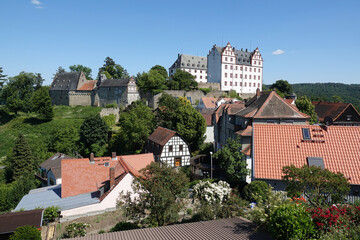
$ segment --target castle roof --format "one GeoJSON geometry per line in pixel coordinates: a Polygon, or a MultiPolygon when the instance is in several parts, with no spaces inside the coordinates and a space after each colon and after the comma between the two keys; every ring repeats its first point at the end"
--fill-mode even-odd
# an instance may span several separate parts
{"type": "Polygon", "coordinates": [[[182,55],[179,54],[177,59],[174,63],[170,68],[188,68],[195,69],[206,70],[207,68],[207,57],[201,56],[197,56],[181,54],[182,55]]]}
{"type": "Polygon", "coordinates": [[[130,79],[128,78],[124,79],[107,79],[101,82],[100,87],[99,85],[100,89],[102,87],[120,87],[127,86],[130,79]]]}
{"type": "Polygon", "coordinates": [[[60,73],[56,74],[51,85],[50,90],[68,90],[73,91],[77,90],[78,82],[81,75],[81,72],[63,72],[65,73],[60,73]]]}
{"type": "MultiPolygon", "coordinates": [[[[241,50],[235,49],[236,60],[236,64],[239,65],[251,65],[251,59],[254,52],[248,52],[246,48],[245,52],[242,48],[241,50]]],[[[221,47],[215,46],[215,48],[221,55],[225,47],[221,47]]]]}

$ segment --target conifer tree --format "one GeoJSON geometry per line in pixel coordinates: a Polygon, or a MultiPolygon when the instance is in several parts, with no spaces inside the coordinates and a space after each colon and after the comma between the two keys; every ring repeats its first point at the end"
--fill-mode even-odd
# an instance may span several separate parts
{"type": "Polygon", "coordinates": [[[20,133],[16,141],[14,146],[13,151],[11,158],[11,168],[13,175],[13,179],[16,180],[21,176],[27,174],[32,173],[34,169],[34,161],[31,150],[24,136],[20,133]]]}
{"type": "Polygon", "coordinates": [[[33,110],[38,114],[39,118],[40,119],[50,121],[52,120],[54,116],[54,112],[53,107],[51,103],[51,100],[48,87],[41,87],[41,88],[35,91],[33,96],[32,98],[33,110]]]}

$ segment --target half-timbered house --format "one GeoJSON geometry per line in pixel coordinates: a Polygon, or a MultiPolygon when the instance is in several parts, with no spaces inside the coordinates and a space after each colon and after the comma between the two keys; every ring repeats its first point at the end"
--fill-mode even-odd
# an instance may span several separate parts
{"type": "Polygon", "coordinates": [[[166,163],[170,166],[178,167],[190,165],[190,150],[189,146],[182,137],[177,134],[176,132],[166,128],[158,127],[148,138],[145,148],[145,153],[153,153],[156,161],[160,161],[166,163]]]}

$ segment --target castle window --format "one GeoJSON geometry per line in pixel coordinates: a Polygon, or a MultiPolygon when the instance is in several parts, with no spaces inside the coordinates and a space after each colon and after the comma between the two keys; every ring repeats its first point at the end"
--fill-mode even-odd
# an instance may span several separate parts
{"type": "Polygon", "coordinates": [[[233,66],[231,65],[230,64],[230,69],[233,70],[233,66]]]}
{"type": "Polygon", "coordinates": [[[200,79],[202,79],[202,76],[200,76],[200,79]]]}
{"type": "Polygon", "coordinates": [[[247,75],[245,75],[245,79],[247,79],[247,75]]]}
{"type": "Polygon", "coordinates": [[[240,86],[242,87],[242,82],[240,82],[240,86]]]}
{"type": "Polygon", "coordinates": [[[237,76],[239,75],[235,74],[235,78],[239,77],[237,76]]]}
{"type": "Polygon", "coordinates": [[[258,83],[258,88],[260,88],[260,83],[258,83]]]}
{"type": "Polygon", "coordinates": [[[195,68],[194,72],[196,73],[197,71],[195,68]]]}
{"type": "Polygon", "coordinates": [[[249,75],[249,79],[252,79],[252,77],[253,76],[249,75]]]}
{"type": "Polygon", "coordinates": [[[240,70],[241,71],[243,71],[243,67],[241,65],[240,70]]]}
{"type": "Polygon", "coordinates": [[[256,68],[254,68],[254,72],[256,72],[256,68]]]}
{"type": "Polygon", "coordinates": [[[227,59],[229,58],[225,57],[225,61],[229,60],[227,59]]]}
{"type": "Polygon", "coordinates": [[[225,77],[227,77],[227,73],[225,73],[225,77]]]}
{"type": "Polygon", "coordinates": [[[255,66],[256,65],[256,61],[254,61],[255,66]]]}
{"type": "Polygon", "coordinates": [[[254,74],[253,79],[256,80],[256,76],[254,74]]]}
{"type": "Polygon", "coordinates": [[[225,65],[225,69],[227,69],[227,65],[225,65]]]}
{"type": "Polygon", "coordinates": [[[246,81],[244,85],[246,88],[247,84],[246,81]]]}
{"type": "Polygon", "coordinates": [[[237,68],[239,67],[235,66],[235,70],[239,69],[237,68]]]}
{"type": "Polygon", "coordinates": [[[237,86],[237,82],[235,82],[235,86],[237,86]]]}
{"type": "Polygon", "coordinates": [[[200,73],[202,73],[202,70],[200,70],[200,73]]]}
{"type": "Polygon", "coordinates": [[[224,85],[227,86],[227,81],[226,82],[225,80],[224,85]]]}
{"type": "Polygon", "coordinates": [[[245,67],[245,71],[247,71],[247,67],[245,67]]]}
{"type": "Polygon", "coordinates": [[[253,83],[253,87],[256,87],[256,83],[253,83]]]}
{"type": "Polygon", "coordinates": [[[243,74],[240,74],[240,78],[242,79],[243,78],[243,74]]]}
{"type": "Polygon", "coordinates": [[[260,69],[258,69],[259,74],[260,73],[260,69]]]}
{"type": "Polygon", "coordinates": [[[249,69],[250,73],[252,70],[250,67],[249,69]]]}
{"type": "Polygon", "coordinates": [[[230,78],[233,78],[233,74],[231,72],[230,74],[230,78]]]}
{"type": "Polygon", "coordinates": [[[232,86],[232,82],[230,82],[230,86],[232,86]]]}
{"type": "Polygon", "coordinates": [[[230,59],[231,63],[233,60],[231,57],[230,59]]]}
{"type": "Polygon", "coordinates": [[[258,80],[260,80],[260,76],[258,76],[258,80]]]}

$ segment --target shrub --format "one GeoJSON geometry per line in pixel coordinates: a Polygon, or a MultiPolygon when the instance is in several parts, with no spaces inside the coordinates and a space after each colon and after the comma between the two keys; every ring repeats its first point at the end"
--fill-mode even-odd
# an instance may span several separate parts
{"type": "Polygon", "coordinates": [[[65,227],[65,231],[64,236],[66,238],[72,238],[81,236],[85,236],[86,234],[86,228],[92,227],[90,226],[92,225],[85,223],[78,222],[75,222],[71,223],[65,227]]]}
{"type": "Polygon", "coordinates": [[[110,232],[123,231],[127,230],[138,229],[139,227],[138,225],[134,223],[121,221],[122,222],[117,223],[113,228],[111,228],[110,232]]]}
{"type": "Polygon", "coordinates": [[[210,88],[199,88],[199,90],[201,90],[205,95],[212,91],[210,88]]]}
{"type": "Polygon", "coordinates": [[[194,197],[198,197],[201,202],[205,202],[210,204],[215,203],[221,203],[227,200],[231,192],[231,190],[230,186],[227,182],[223,181],[219,181],[218,183],[211,183],[208,181],[200,181],[199,183],[194,186],[194,197]]]}
{"type": "Polygon", "coordinates": [[[106,124],[106,125],[110,127],[115,125],[116,121],[116,116],[113,114],[112,114],[102,117],[106,124]]]}
{"type": "Polygon", "coordinates": [[[55,206],[51,206],[51,207],[46,208],[44,212],[44,216],[43,217],[45,222],[52,222],[56,220],[59,216],[60,215],[59,212],[59,207],[55,206]]]}
{"type": "Polygon", "coordinates": [[[252,182],[244,187],[243,191],[243,195],[245,199],[251,202],[257,202],[259,201],[258,197],[259,198],[263,201],[265,201],[266,195],[269,188],[268,184],[266,182],[262,181],[252,181],[252,182]]]}
{"type": "Polygon", "coordinates": [[[23,239],[30,240],[41,240],[41,232],[38,230],[37,230],[35,226],[20,226],[22,227],[18,227],[15,231],[10,237],[9,239],[12,240],[25,240],[23,239]]]}
{"type": "Polygon", "coordinates": [[[104,107],[107,108],[118,108],[118,105],[115,103],[110,103],[112,104],[108,104],[104,107]]]}
{"type": "Polygon", "coordinates": [[[300,205],[292,204],[284,204],[276,209],[270,217],[270,227],[269,229],[273,236],[278,239],[307,239],[313,236],[315,232],[315,227],[313,221],[311,217],[306,210],[304,206],[300,205]]]}
{"type": "Polygon", "coordinates": [[[189,208],[186,210],[186,212],[188,215],[192,215],[193,213],[193,209],[189,208]]]}

